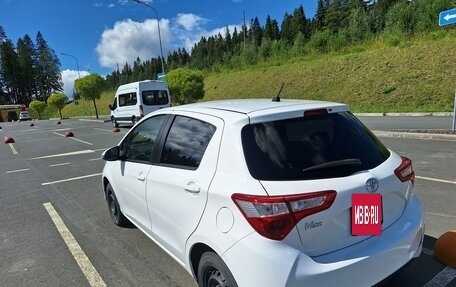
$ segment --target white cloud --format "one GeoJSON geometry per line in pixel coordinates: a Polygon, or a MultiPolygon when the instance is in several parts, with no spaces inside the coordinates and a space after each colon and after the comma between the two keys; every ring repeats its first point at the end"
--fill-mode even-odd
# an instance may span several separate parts
{"type": "Polygon", "coordinates": [[[112,4],[108,4],[107,7],[110,8],[114,8],[115,6],[115,4],[111,3],[112,4]]]}
{"type": "Polygon", "coordinates": [[[74,81],[79,78],[79,73],[81,78],[90,74],[88,71],[79,71],[78,75],[78,71],[66,69],[68,70],[66,70],[61,71],[62,81],[64,85],[63,84],[64,93],[68,98],[72,99],[73,97],[73,93],[74,81]]]}
{"type": "MultiPolygon", "coordinates": [[[[159,57],[160,53],[160,46],[158,34],[157,19],[149,19],[142,22],[136,22],[130,19],[126,19],[115,23],[113,28],[108,28],[102,33],[101,38],[96,48],[99,64],[103,67],[110,68],[114,70],[118,67],[123,67],[127,61],[130,65],[139,57],[141,61],[159,57]]],[[[226,26],[210,30],[207,30],[205,26],[210,20],[194,14],[178,14],[175,18],[169,19],[161,19],[159,23],[163,48],[163,54],[166,60],[169,52],[184,47],[190,53],[194,45],[203,37],[216,36],[219,32],[224,38],[226,30],[226,26]]],[[[231,35],[236,27],[238,32],[241,31],[241,24],[237,25],[228,25],[231,35]]]]}
{"type": "MultiPolygon", "coordinates": [[[[148,19],[141,23],[127,19],[127,20],[116,22],[113,28],[105,30],[102,34],[101,39],[96,48],[100,65],[109,68],[116,69],[117,65],[122,66],[127,62],[131,64],[139,57],[143,61],[152,58],[160,57],[160,44],[158,31],[157,20],[148,19]]],[[[159,23],[164,57],[166,58],[169,47],[169,40],[171,37],[171,31],[169,25],[169,20],[161,19],[159,23]]]]}
{"type": "Polygon", "coordinates": [[[176,18],[176,23],[184,27],[185,30],[190,31],[194,30],[195,28],[199,30],[200,26],[208,22],[208,20],[200,17],[194,14],[179,14],[176,18]]]}

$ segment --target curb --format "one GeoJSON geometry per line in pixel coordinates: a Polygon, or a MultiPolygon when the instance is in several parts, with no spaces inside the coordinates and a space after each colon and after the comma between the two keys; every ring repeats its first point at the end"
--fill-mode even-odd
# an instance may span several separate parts
{"type": "Polygon", "coordinates": [[[379,137],[400,138],[420,139],[433,140],[443,140],[456,141],[456,134],[438,134],[424,133],[404,132],[382,131],[373,131],[374,134],[379,137]]]}
{"type": "Polygon", "coordinates": [[[384,113],[354,113],[355,116],[360,116],[367,117],[371,116],[375,117],[390,116],[399,117],[403,116],[407,116],[414,117],[412,116],[423,117],[431,116],[440,117],[452,117],[454,113],[450,112],[427,112],[411,113],[391,112],[386,112],[388,113],[382,112],[384,113]]]}

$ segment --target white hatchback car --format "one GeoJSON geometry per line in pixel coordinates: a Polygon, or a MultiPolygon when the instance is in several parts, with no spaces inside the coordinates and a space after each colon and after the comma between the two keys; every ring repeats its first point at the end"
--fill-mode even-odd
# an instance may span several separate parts
{"type": "Polygon", "coordinates": [[[131,222],[171,255],[197,280],[200,286],[342,286],[370,286],[390,275],[421,253],[425,226],[424,209],[413,188],[414,174],[411,161],[386,148],[343,104],[325,102],[294,100],[273,101],[267,100],[235,100],[229,101],[206,102],[161,109],[146,116],[129,131],[117,146],[103,152],[105,163],[102,179],[103,188],[113,222],[121,226],[131,222]]]}

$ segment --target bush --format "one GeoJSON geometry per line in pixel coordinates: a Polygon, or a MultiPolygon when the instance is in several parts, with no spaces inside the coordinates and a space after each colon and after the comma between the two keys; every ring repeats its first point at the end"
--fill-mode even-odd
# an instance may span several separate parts
{"type": "Polygon", "coordinates": [[[318,31],[313,34],[310,39],[308,43],[309,47],[319,52],[328,52],[329,50],[329,43],[330,43],[333,36],[332,36],[331,32],[327,30],[322,30],[324,31],[318,31]]]}

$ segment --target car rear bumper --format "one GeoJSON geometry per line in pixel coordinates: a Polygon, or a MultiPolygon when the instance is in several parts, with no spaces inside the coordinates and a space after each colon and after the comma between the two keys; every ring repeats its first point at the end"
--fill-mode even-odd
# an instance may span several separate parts
{"type": "Polygon", "coordinates": [[[412,195],[407,204],[403,214],[399,220],[383,231],[382,236],[375,236],[353,245],[321,256],[311,257],[288,245],[283,242],[273,241],[262,237],[255,232],[240,241],[221,256],[230,268],[239,286],[331,286],[335,284],[339,286],[371,286],[392,274],[421,253],[424,235],[425,221],[424,209],[417,195],[412,195]]]}

